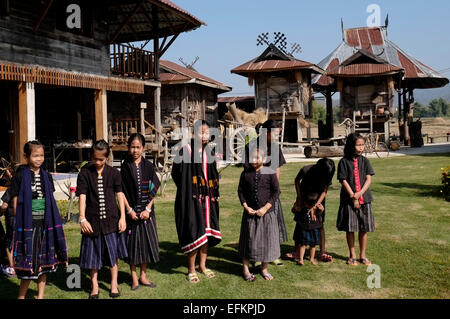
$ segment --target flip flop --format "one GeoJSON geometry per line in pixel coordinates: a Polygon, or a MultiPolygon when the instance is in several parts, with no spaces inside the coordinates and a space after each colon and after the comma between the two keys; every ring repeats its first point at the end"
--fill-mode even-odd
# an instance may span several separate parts
{"type": "Polygon", "coordinates": [[[257,278],[253,275],[255,274],[250,273],[247,277],[244,273],[243,276],[244,280],[248,282],[254,282],[257,278]]]}
{"type": "Polygon", "coordinates": [[[366,266],[370,266],[371,264],[370,260],[366,258],[362,258],[358,261],[360,261],[360,263],[366,266]]]}
{"type": "Polygon", "coordinates": [[[285,264],[279,259],[277,259],[273,261],[272,264],[276,265],[277,266],[282,266],[285,264]]]}
{"type": "Polygon", "coordinates": [[[261,273],[262,277],[266,280],[269,281],[274,279],[274,277],[269,273],[267,273],[267,274],[261,273]]]}
{"type": "Polygon", "coordinates": [[[134,291],[138,290],[140,287],[139,283],[137,286],[131,287],[131,290],[134,291]]]}
{"type": "Polygon", "coordinates": [[[285,259],[291,260],[295,260],[299,258],[298,257],[296,253],[294,252],[289,252],[284,255],[285,259]]]}
{"type": "Polygon", "coordinates": [[[325,253],[321,255],[320,254],[319,260],[322,262],[330,262],[334,259],[333,258],[332,256],[325,253]]]}
{"type": "Polygon", "coordinates": [[[200,271],[199,268],[197,271],[202,274],[203,274],[208,278],[214,278],[215,276],[214,272],[210,269],[206,268],[204,271],[200,271]]]}
{"type": "Polygon", "coordinates": [[[189,282],[194,284],[199,282],[200,281],[198,276],[197,273],[189,273],[186,277],[189,282]]]}
{"type": "Polygon", "coordinates": [[[349,258],[346,263],[350,266],[357,266],[358,264],[356,258],[349,258]]]}
{"type": "Polygon", "coordinates": [[[140,284],[143,286],[151,288],[156,288],[157,286],[155,283],[151,282],[147,284],[148,283],[142,283],[144,282],[140,281],[140,284]]]}

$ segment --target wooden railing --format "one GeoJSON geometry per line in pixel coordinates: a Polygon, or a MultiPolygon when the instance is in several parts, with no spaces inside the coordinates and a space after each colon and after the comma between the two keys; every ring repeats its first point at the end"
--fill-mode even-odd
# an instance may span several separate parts
{"type": "Polygon", "coordinates": [[[154,78],[154,55],[152,52],[132,47],[127,45],[114,43],[110,45],[110,66],[111,74],[142,79],[150,79],[154,78]]]}
{"type": "Polygon", "coordinates": [[[146,142],[146,150],[151,152],[156,158],[168,158],[169,153],[168,146],[168,137],[164,133],[157,129],[151,124],[145,120],[143,120],[143,127],[145,131],[145,135],[141,130],[142,127],[140,118],[129,118],[127,119],[113,119],[110,123],[110,139],[113,144],[122,146],[126,145],[130,135],[134,133],[139,132],[145,136],[146,142]]]}

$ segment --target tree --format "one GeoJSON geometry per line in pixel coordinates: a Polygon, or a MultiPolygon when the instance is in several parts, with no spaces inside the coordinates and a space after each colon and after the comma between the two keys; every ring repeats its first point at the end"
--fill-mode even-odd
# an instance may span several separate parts
{"type": "Polygon", "coordinates": [[[320,104],[313,100],[312,103],[312,112],[311,121],[314,123],[318,123],[319,120],[322,120],[324,123],[326,120],[326,110],[324,106],[320,104]]]}
{"type": "Polygon", "coordinates": [[[421,104],[417,102],[414,105],[414,117],[422,118],[425,117],[429,117],[429,108],[424,106],[421,104]]]}
{"type": "Polygon", "coordinates": [[[431,117],[435,117],[450,116],[450,103],[444,99],[442,98],[438,98],[440,99],[433,99],[429,104],[429,114],[431,117]]]}

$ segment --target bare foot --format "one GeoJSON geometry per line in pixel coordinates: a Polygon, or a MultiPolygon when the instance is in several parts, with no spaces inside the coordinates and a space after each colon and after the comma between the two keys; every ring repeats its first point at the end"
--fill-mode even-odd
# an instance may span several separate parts
{"type": "Polygon", "coordinates": [[[311,264],[316,265],[318,265],[317,261],[314,260],[316,259],[312,259],[310,260],[311,264]]]}
{"type": "Polygon", "coordinates": [[[301,266],[305,265],[304,264],[304,261],[303,260],[299,260],[297,264],[301,266]]]}

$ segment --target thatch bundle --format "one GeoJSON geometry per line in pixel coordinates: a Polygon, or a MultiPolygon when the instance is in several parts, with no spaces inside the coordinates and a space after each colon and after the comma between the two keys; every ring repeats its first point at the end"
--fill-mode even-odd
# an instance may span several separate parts
{"type": "Polygon", "coordinates": [[[226,103],[229,110],[228,112],[224,114],[223,119],[225,120],[237,122],[242,123],[249,126],[256,126],[256,124],[265,122],[267,119],[266,111],[261,108],[255,109],[252,113],[248,113],[236,107],[235,103],[230,104],[226,103]]]}

